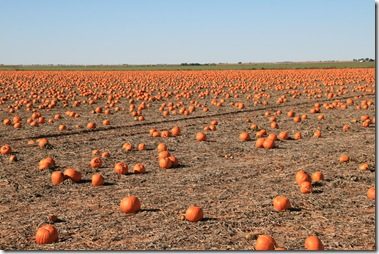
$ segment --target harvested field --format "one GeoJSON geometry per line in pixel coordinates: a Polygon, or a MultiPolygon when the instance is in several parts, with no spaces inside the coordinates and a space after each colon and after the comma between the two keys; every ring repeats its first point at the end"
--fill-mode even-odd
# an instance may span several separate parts
{"type": "Polygon", "coordinates": [[[375,233],[375,200],[368,199],[367,190],[375,184],[375,89],[374,68],[363,69],[216,71],[0,71],[0,120],[10,119],[10,125],[0,124],[0,146],[9,144],[18,160],[10,162],[10,154],[0,156],[0,184],[1,188],[0,209],[0,248],[6,250],[243,250],[254,249],[257,236],[263,234],[271,235],[279,246],[292,250],[304,250],[304,240],[310,235],[317,235],[327,250],[376,250],[375,233]],[[320,182],[312,182],[312,193],[302,194],[294,177],[301,168],[310,174],[320,170],[326,178],[320,182]],[[40,245],[35,243],[36,230],[44,223],[51,223],[58,229],[59,239],[56,243],[40,245]],[[269,134],[288,131],[289,140],[277,139],[273,149],[256,148],[257,132],[263,129],[269,134]],[[70,167],[82,172],[82,179],[78,184],[68,179],[55,187],[51,182],[51,172],[62,171],[70,167]],[[179,165],[166,169],[159,168],[157,148],[158,143],[166,143],[169,153],[177,157],[179,165]],[[120,212],[120,200],[127,195],[136,195],[141,202],[141,210],[133,215],[120,212]],[[204,219],[198,222],[189,222],[182,218],[190,204],[197,204],[204,211],[204,219]],[[89,166],[95,149],[110,152],[110,157],[102,159],[103,165],[95,170],[89,166]],[[273,200],[278,195],[285,195],[290,200],[291,208],[281,212],[274,211],[273,200]],[[152,137],[148,132],[154,127],[161,135],[164,130],[170,130],[175,126],[180,127],[181,135],[166,137],[152,137]],[[38,170],[39,161],[48,156],[54,158],[56,166],[44,170],[38,170]],[[105,182],[103,186],[93,187],[90,179],[95,172],[102,173],[105,182]],[[128,165],[129,172],[123,176],[114,172],[115,163],[121,161],[128,165]],[[143,174],[133,174],[133,165],[143,163],[147,171],[143,174]],[[47,137],[49,145],[42,149],[30,142],[47,137]],[[252,139],[243,143],[238,137],[242,131],[247,131],[252,139]],[[205,132],[207,140],[199,143],[195,138],[197,132],[205,132]],[[296,116],[307,115],[297,122],[286,114],[292,110],[296,116]],[[22,128],[13,127],[15,115],[21,118],[22,128]],[[131,143],[134,149],[127,152],[122,149],[124,143],[131,143]],[[341,153],[349,156],[349,161],[343,164],[339,161],[341,153]],[[48,215],[56,215],[59,219],[53,223],[48,221],[48,215]],[[135,147],[143,142],[147,148],[139,152],[135,147]],[[90,130],[86,127],[89,122],[96,122],[96,128],[90,130]],[[361,163],[368,163],[368,170],[359,170],[361,163]],[[294,140],[295,132],[301,132],[302,139],[294,140]],[[218,122],[213,131],[209,127],[214,119],[218,122]],[[321,138],[313,137],[316,130],[321,130],[321,138]],[[102,125],[104,119],[109,120],[110,125],[102,125]],[[276,122],[279,128],[272,128],[271,122],[276,122]],[[60,114],[62,119],[54,119],[55,114],[60,114]],[[58,130],[60,125],[66,126],[66,130],[58,130]],[[97,106],[103,112],[95,113],[97,106]],[[343,125],[350,126],[344,131],[343,125]]]}

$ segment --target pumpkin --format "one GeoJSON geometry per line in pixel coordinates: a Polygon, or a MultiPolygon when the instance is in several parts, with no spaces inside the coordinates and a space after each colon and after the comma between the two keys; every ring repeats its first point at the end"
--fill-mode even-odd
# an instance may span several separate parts
{"type": "Polygon", "coordinates": [[[139,152],[140,151],[145,150],[145,144],[143,143],[139,143],[141,144],[138,144],[137,148],[139,152]]]}
{"type": "Polygon", "coordinates": [[[170,132],[166,130],[165,131],[161,131],[161,137],[166,138],[170,137],[170,132]]]}
{"type": "Polygon", "coordinates": [[[165,158],[169,157],[170,155],[171,154],[167,151],[161,151],[163,152],[159,152],[158,155],[158,159],[165,158]]]}
{"type": "Polygon", "coordinates": [[[94,169],[96,168],[100,168],[102,165],[102,161],[100,157],[96,157],[92,159],[91,159],[90,163],[90,167],[94,169]]]}
{"type": "Polygon", "coordinates": [[[199,131],[196,135],[196,140],[200,142],[205,141],[206,141],[206,135],[204,133],[200,132],[199,131]]]}
{"type": "Polygon", "coordinates": [[[145,171],[145,167],[142,163],[139,163],[135,164],[133,168],[133,172],[136,174],[140,173],[144,173],[145,171]]]}
{"type": "Polygon", "coordinates": [[[296,132],[294,135],[294,139],[296,140],[300,140],[302,137],[301,132],[296,132]]]}
{"type": "Polygon", "coordinates": [[[273,133],[272,133],[268,135],[267,139],[272,139],[270,140],[276,141],[277,139],[277,135],[273,133]]]}
{"type": "Polygon", "coordinates": [[[316,182],[320,182],[320,181],[324,180],[324,176],[322,172],[318,171],[317,171],[313,173],[312,176],[312,181],[316,182]]]}
{"type": "Polygon", "coordinates": [[[133,147],[132,144],[128,143],[124,143],[126,144],[123,144],[122,148],[126,151],[131,151],[133,147]]]}
{"type": "Polygon", "coordinates": [[[256,141],[256,148],[263,148],[264,146],[263,145],[265,141],[265,138],[258,138],[256,141]]]}
{"type": "Polygon", "coordinates": [[[282,131],[284,132],[280,132],[278,136],[279,138],[279,139],[283,140],[287,140],[288,138],[288,132],[286,131],[282,131]]]}
{"type": "Polygon", "coordinates": [[[16,155],[10,155],[9,157],[9,161],[12,162],[18,161],[17,160],[17,159],[16,155]]]}
{"type": "Polygon", "coordinates": [[[216,120],[212,120],[210,124],[213,125],[218,125],[218,121],[216,120]]]}
{"type": "Polygon", "coordinates": [[[269,138],[266,138],[263,143],[263,147],[266,149],[270,149],[274,148],[275,144],[274,140],[269,138]]]}
{"type": "Polygon", "coordinates": [[[316,130],[314,133],[313,137],[320,138],[321,136],[321,131],[320,130],[316,130]]]}
{"type": "Polygon", "coordinates": [[[279,124],[278,126],[277,122],[273,121],[275,122],[271,122],[270,127],[273,129],[278,129],[279,128],[279,124]]]}
{"type": "Polygon", "coordinates": [[[311,178],[307,172],[302,169],[297,172],[295,177],[296,179],[297,184],[300,185],[304,182],[310,182],[311,180],[311,178]]]}
{"type": "Polygon", "coordinates": [[[120,210],[124,213],[136,213],[140,210],[141,206],[141,204],[139,200],[136,196],[130,195],[132,196],[125,197],[121,200],[120,205],[120,210]]]}
{"type": "Polygon", "coordinates": [[[369,169],[369,167],[368,163],[361,163],[359,166],[359,170],[365,171],[369,169]]]}
{"type": "Polygon", "coordinates": [[[114,172],[118,174],[122,174],[122,175],[127,173],[128,171],[128,165],[123,162],[119,162],[115,164],[114,168],[114,172]]]}
{"type": "Polygon", "coordinates": [[[299,116],[295,116],[293,119],[294,122],[297,123],[301,122],[301,117],[299,116]]]}
{"type": "Polygon", "coordinates": [[[342,128],[343,131],[346,132],[349,130],[350,130],[350,126],[348,124],[344,124],[342,128]]]}
{"type": "Polygon", "coordinates": [[[37,244],[50,244],[58,241],[58,232],[56,228],[53,225],[49,224],[45,224],[38,228],[38,229],[36,233],[35,240],[37,244]]]}
{"type": "Polygon", "coordinates": [[[12,151],[11,147],[9,146],[11,145],[6,144],[2,146],[1,146],[0,150],[0,154],[5,155],[10,154],[12,151]]]}
{"type": "Polygon", "coordinates": [[[376,195],[375,191],[375,187],[370,187],[367,192],[367,196],[369,200],[375,200],[375,195],[376,195]]]}
{"type": "Polygon", "coordinates": [[[38,145],[41,149],[46,147],[49,143],[48,139],[46,138],[40,138],[42,139],[38,139],[38,145]]]}
{"type": "Polygon", "coordinates": [[[167,151],[167,146],[163,143],[159,143],[161,144],[158,144],[157,148],[158,152],[167,151]]]}
{"type": "Polygon", "coordinates": [[[97,173],[93,175],[91,180],[92,186],[100,186],[104,184],[104,177],[99,173],[97,173]]]}
{"type": "Polygon", "coordinates": [[[55,166],[55,162],[53,158],[52,157],[48,157],[44,159],[42,159],[39,163],[39,170],[42,170],[49,169],[55,166]]]}
{"type": "Polygon", "coordinates": [[[350,158],[349,157],[348,155],[344,154],[342,154],[339,159],[340,163],[344,163],[348,162],[350,158]]]}
{"type": "Polygon", "coordinates": [[[273,206],[276,211],[283,211],[290,208],[291,206],[289,199],[287,197],[283,196],[279,195],[281,196],[276,196],[273,200],[273,206]]]}
{"type": "Polygon", "coordinates": [[[64,176],[69,179],[73,181],[74,182],[80,182],[81,180],[81,173],[75,169],[73,168],[67,168],[64,172],[64,176]]]}
{"type": "Polygon", "coordinates": [[[51,181],[53,185],[58,185],[64,181],[65,179],[65,178],[64,174],[60,171],[54,171],[53,173],[52,171],[51,177],[51,181]]]}
{"type": "Polygon", "coordinates": [[[152,134],[153,137],[160,137],[160,132],[158,131],[154,131],[152,134]]]}
{"type": "Polygon", "coordinates": [[[195,205],[191,205],[186,211],[185,215],[185,219],[188,221],[192,222],[196,222],[202,220],[203,218],[203,213],[202,208],[195,205]]]}
{"type": "Polygon", "coordinates": [[[171,160],[167,157],[163,158],[160,158],[159,161],[159,167],[163,169],[167,169],[171,168],[172,164],[171,160]]]}
{"type": "Polygon", "coordinates": [[[61,131],[65,130],[68,128],[64,125],[62,124],[60,125],[59,125],[58,129],[61,131]]]}
{"type": "Polygon", "coordinates": [[[258,128],[257,124],[253,124],[249,127],[253,130],[257,130],[258,128]]]}
{"type": "Polygon", "coordinates": [[[296,114],[292,111],[289,111],[287,114],[288,117],[294,117],[295,115],[296,114]]]}
{"type": "Polygon", "coordinates": [[[102,121],[104,122],[102,122],[104,126],[109,126],[110,124],[110,120],[106,119],[104,120],[102,121]]]}
{"type": "Polygon", "coordinates": [[[243,132],[239,135],[239,139],[242,141],[249,141],[250,140],[250,136],[249,133],[245,132],[243,132]]]}
{"type": "Polygon", "coordinates": [[[176,126],[172,128],[171,131],[172,136],[179,136],[181,133],[181,131],[179,127],[177,126],[176,126]]]}
{"type": "Polygon", "coordinates": [[[95,129],[96,128],[96,124],[92,122],[90,122],[87,124],[87,128],[90,129],[95,129]]]}
{"type": "Polygon", "coordinates": [[[256,134],[256,138],[259,138],[265,136],[267,134],[266,130],[262,129],[263,130],[259,130],[256,134]]]}
{"type": "Polygon", "coordinates": [[[110,157],[110,153],[108,152],[103,152],[101,155],[102,158],[109,158],[110,157]]]}
{"type": "Polygon", "coordinates": [[[256,241],[255,246],[255,250],[274,250],[276,243],[274,239],[270,236],[268,235],[259,235],[256,241]]]}
{"type": "Polygon", "coordinates": [[[93,156],[97,156],[100,155],[101,151],[100,153],[100,150],[96,149],[91,152],[93,156]]]}
{"type": "Polygon", "coordinates": [[[324,250],[324,247],[322,243],[318,237],[316,236],[308,236],[305,241],[305,245],[304,243],[305,249],[310,250],[324,250]]]}
{"type": "Polygon", "coordinates": [[[311,193],[312,191],[312,186],[311,182],[307,181],[305,181],[300,184],[300,189],[301,193],[306,194],[311,193]]]}
{"type": "Polygon", "coordinates": [[[171,162],[172,163],[172,167],[176,167],[178,165],[178,161],[176,157],[174,155],[170,155],[168,158],[171,162]]]}

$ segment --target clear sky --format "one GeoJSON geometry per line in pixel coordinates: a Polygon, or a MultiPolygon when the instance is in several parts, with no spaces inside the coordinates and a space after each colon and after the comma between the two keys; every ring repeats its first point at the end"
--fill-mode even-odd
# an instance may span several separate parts
{"type": "Polygon", "coordinates": [[[364,57],[375,58],[375,2],[371,0],[190,0],[0,0],[0,63],[5,64],[144,64],[196,62],[203,63],[236,62],[313,61],[320,60],[347,60],[364,57]]]}

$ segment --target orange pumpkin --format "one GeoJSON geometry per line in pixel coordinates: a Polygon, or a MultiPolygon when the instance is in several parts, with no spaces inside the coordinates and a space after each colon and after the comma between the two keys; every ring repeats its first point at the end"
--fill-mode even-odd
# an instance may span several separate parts
{"type": "Polygon", "coordinates": [[[206,141],[206,135],[204,133],[200,132],[199,131],[196,135],[196,140],[200,142],[205,141],[206,141]]]}
{"type": "Polygon", "coordinates": [[[41,149],[46,147],[49,143],[48,139],[46,138],[40,138],[42,139],[38,139],[38,145],[41,149]]]}
{"type": "Polygon", "coordinates": [[[344,154],[342,154],[339,159],[340,163],[345,163],[349,161],[350,159],[348,155],[344,154]]]}
{"type": "Polygon", "coordinates": [[[297,184],[300,185],[304,182],[311,182],[311,178],[307,172],[302,169],[297,172],[295,177],[296,179],[297,184]]]}
{"type": "Polygon", "coordinates": [[[163,143],[159,143],[161,144],[158,144],[157,148],[158,152],[167,151],[167,146],[163,143]]]}
{"type": "Polygon", "coordinates": [[[172,167],[176,167],[178,165],[178,161],[176,157],[173,155],[171,155],[167,158],[171,161],[172,167]]]}
{"type": "Polygon", "coordinates": [[[173,127],[171,130],[171,134],[174,136],[179,136],[181,133],[181,131],[179,127],[177,126],[173,127]]]}
{"type": "Polygon", "coordinates": [[[267,235],[259,235],[256,241],[255,246],[255,250],[274,250],[275,246],[276,246],[276,242],[275,241],[271,236],[267,235]]]}
{"type": "Polygon", "coordinates": [[[316,236],[310,236],[306,238],[305,243],[305,249],[310,250],[324,250],[324,247],[320,239],[316,236]]]}
{"type": "Polygon", "coordinates": [[[203,213],[202,208],[195,205],[191,205],[186,211],[185,215],[185,219],[188,221],[192,222],[196,222],[202,220],[203,218],[203,213]]]}
{"type": "Polygon", "coordinates": [[[92,122],[90,122],[87,124],[87,128],[90,129],[95,129],[96,128],[96,124],[92,122]]]}
{"type": "Polygon", "coordinates": [[[0,154],[5,155],[10,154],[12,151],[11,147],[9,146],[11,145],[6,144],[2,146],[1,146],[0,150],[0,154]]]}
{"type": "Polygon", "coordinates": [[[145,167],[142,163],[138,163],[136,164],[135,164],[133,168],[133,172],[136,174],[143,173],[145,172],[145,167]]]}
{"type": "Polygon", "coordinates": [[[278,136],[279,138],[279,139],[283,140],[287,140],[288,138],[288,132],[286,131],[282,131],[284,132],[280,132],[278,136]]]}
{"type": "Polygon", "coordinates": [[[122,148],[126,151],[131,151],[133,147],[132,144],[128,143],[123,144],[123,147],[122,148]]]}
{"type": "Polygon", "coordinates": [[[274,140],[270,138],[266,138],[263,143],[263,147],[266,149],[270,149],[274,148],[275,144],[274,140]]]}
{"type": "Polygon", "coordinates": [[[50,244],[58,241],[58,232],[56,228],[53,225],[49,224],[45,224],[38,228],[38,229],[36,233],[35,240],[37,244],[50,244]]]}
{"type": "Polygon", "coordinates": [[[48,157],[44,159],[42,159],[39,163],[39,170],[43,170],[53,168],[55,165],[55,161],[52,157],[48,157]]]}
{"type": "Polygon", "coordinates": [[[102,165],[102,161],[100,157],[96,157],[92,159],[91,159],[90,163],[90,167],[94,169],[96,168],[100,168],[102,165]]]}
{"type": "Polygon", "coordinates": [[[114,172],[118,174],[122,174],[122,175],[127,173],[128,171],[128,165],[123,162],[119,162],[115,164],[114,168],[114,172]]]}
{"type": "Polygon", "coordinates": [[[312,181],[316,182],[320,182],[320,181],[324,180],[324,176],[322,172],[318,171],[317,171],[313,173],[312,176],[312,181]]]}
{"type": "Polygon", "coordinates": [[[139,200],[136,196],[130,195],[132,196],[125,197],[121,200],[120,205],[120,210],[124,213],[136,213],[140,210],[141,206],[141,204],[139,200]]]}
{"type": "Polygon", "coordinates": [[[273,200],[273,206],[276,211],[283,211],[289,209],[291,206],[289,199],[287,197],[283,196],[279,195],[281,196],[276,196],[273,200]]]}
{"type": "Polygon", "coordinates": [[[69,179],[73,181],[74,182],[79,182],[81,181],[81,177],[82,177],[80,172],[73,168],[67,168],[64,172],[64,176],[69,179]]]}
{"type": "Polygon", "coordinates": [[[300,184],[300,189],[301,193],[306,194],[311,193],[312,191],[312,186],[311,182],[307,181],[305,181],[300,184]]]}
{"type": "Polygon", "coordinates": [[[93,175],[91,180],[92,186],[100,186],[104,184],[104,177],[99,173],[97,173],[93,175]]]}
{"type": "Polygon", "coordinates": [[[256,148],[263,148],[264,146],[263,145],[265,141],[265,138],[258,138],[256,141],[256,148]]]}
{"type": "Polygon", "coordinates": [[[376,193],[375,188],[376,187],[370,187],[367,192],[367,196],[369,200],[375,200],[376,193]]]}
{"type": "Polygon", "coordinates": [[[167,169],[171,168],[172,164],[171,160],[167,157],[165,158],[160,158],[159,161],[159,167],[163,169],[167,169]]]}
{"type": "Polygon", "coordinates": [[[240,141],[249,141],[250,140],[250,136],[248,132],[242,132],[239,136],[240,141]]]}
{"type": "Polygon", "coordinates": [[[137,147],[138,151],[146,150],[145,149],[145,144],[141,143],[140,144],[139,143],[137,147]]]}
{"type": "Polygon", "coordinates": [[[65,178],[64,174],[60,171],[54,171],[53,173],[52,171],[51,177],[51,181],[53,185],[58,185],[64,181],[65,179],[65,178]]]}

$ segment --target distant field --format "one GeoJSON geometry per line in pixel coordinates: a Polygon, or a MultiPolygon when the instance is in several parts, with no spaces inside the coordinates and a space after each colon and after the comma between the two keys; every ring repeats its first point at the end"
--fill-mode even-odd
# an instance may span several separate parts
{"type": "Polygon", "coordinates": [[[289,62],[287,63],[265,63],[243,64],[215,64],[193,65],[86,65],[59,65],[61,66],[53,65],[0,65],[0,70],[243,70],[266,69],[319,69],[350,68],[375,68],[375,62],[362,62],[364,63],[356,62],[289,62]]]}

